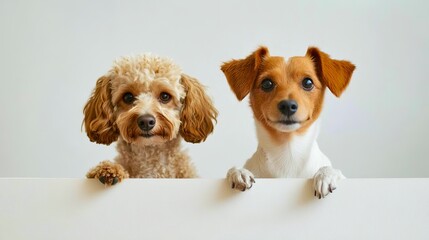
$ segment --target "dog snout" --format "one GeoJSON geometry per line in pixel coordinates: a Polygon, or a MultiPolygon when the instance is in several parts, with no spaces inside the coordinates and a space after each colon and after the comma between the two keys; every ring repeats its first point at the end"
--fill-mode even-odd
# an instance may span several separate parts
{"type": "Polygon", "coordinates": [[[293,114],[297,112],[298,109],[298,105],[296,101],[292,100],[283,100],[279,102],[278,107],[279,111],[284,115],[288,116],[288,117],[293,115],[293,114]]]}
{"type": "Polygon", "coordinates": [[[156,124],[156,120],[154,116],[149,114],[145,114],[143,115],[138,117],[137,122],[138,125],[140,129],[144,131],[148,131],[154,128],[155,124],[156,124]]]}

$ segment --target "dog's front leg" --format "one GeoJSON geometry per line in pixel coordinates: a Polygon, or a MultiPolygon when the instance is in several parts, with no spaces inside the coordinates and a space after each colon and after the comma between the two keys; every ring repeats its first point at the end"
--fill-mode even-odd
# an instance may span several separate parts
{"type": "Polygon", "coordinates": [[[128,172],[120,164],[108,161],[103,161],[89,171],[86,176],[88,178],[95,178],[99,179],[100,182],[108,186],[113,185],[114,185],[119,182],[121,182],[124,178],[128,178],[129,176],[128,172]]]}
{"type": "Polygon", "coordinates": [[[334,191],[337,187],[337,183],[341,180],[346,178],[345,177],[341,172],[340,170],[332,168],[331,166],[324,166],[319,169],[314,176],[314,195],[318,197],[319,199],[323,198],[334,191]]]}
{"type": "Polygon", "coordinates": [[[237,190],[244,191],[251,188],[253,184],[254,182],[255,184],[254,176],[250,171],[244,168],[239,169],[235,167],[233,167],[228,171],[227,176],[227,181],[230,183],[232,188],[237,190]]]}

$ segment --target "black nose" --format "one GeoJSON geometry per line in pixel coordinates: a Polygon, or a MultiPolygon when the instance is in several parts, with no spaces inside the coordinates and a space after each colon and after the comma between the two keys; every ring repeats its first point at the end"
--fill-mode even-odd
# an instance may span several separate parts
{"type": "Polygon", "coordinates": [[[156,120],[155,120],[154,116],[153,116],[149,114],[144,114],[146,115],[139,116],[137,120],[137,123],[140,129],[144,131],[148,131],[154,128],[155,124],[156,124],[156,120]]]}
{"type": "Polygon", "coordinates": [[[279,111],[284,115],[288,116],[288,117],[293,115],[293,114],[297,112],[298,108],[298,104],[293,100],[283,100],[279,102],[278,107],[279,111]]]}

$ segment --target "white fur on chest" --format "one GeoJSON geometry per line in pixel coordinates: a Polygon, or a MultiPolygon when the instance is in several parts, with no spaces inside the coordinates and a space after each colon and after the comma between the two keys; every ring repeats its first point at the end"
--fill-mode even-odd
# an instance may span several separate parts
{"type": "Polygon", "coordinates": [[[246,163],[244,167],[252,172],[256,177],[265,178],[293,177],[312,178],[319,169],[324,166],[331,166],[329,159],[321,152],[316,141],[319,129],[319,125],[317,121],[302,135],[293,136],[291,140],[280,144],[273,141],[265,128],[256,120],[256,128],[259,145],[257,150],[251,158],[246,163]]]}

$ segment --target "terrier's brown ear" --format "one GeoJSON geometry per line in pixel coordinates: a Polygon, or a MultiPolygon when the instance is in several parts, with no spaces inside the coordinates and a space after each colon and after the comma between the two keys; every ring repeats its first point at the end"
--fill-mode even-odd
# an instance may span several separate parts
{"type": "Polygon", "coordinates": [[[230,87],[235,94],[238,100],[241,101],[250,91],[257,76],[259,68],[264,59],[269,56],[269,51],[267,47],[261,46],[254,52],[244,59],[234,60],[224,63],[221,67],[221,69],[225,75],[230,86],[230,87]]]}
{"type": "Polygon", "coordinates": [[[108,145],[117,140],[119,134],[116,126],[114,117],[113,112],[113,105],[111,101],[111,89],[110,78],[103,76],[98,79],[94,90],[91,96],[85,106],[83,111],[84,113],[84,119],[83,121],[87,135],[92,142],[94,142],[108,145]]]}
{"type": "Polygon", "coordinates": [[[185,89],[186,94],[183,105],[180,118],[181,119],[180,134],[187,142],[198,143],[205,140],[209,134],[213,131],[215,122],[218,114],[209,97],[206,93],[202,84],[200,84],[198,80],[182,73],[181,82],[185,89]]]}
{"type": "Polygon", "coordinates": [[[313,61],[315,66],[316,72],[320,81],[325,84],[336,97],[340,97],[340,96],[346,88],[351,80],[352,74],[355,68],[355,65],[348,61],[331,59],[329,55],[321,51],[315,47],[309,47],[307,51],[306,56],[311,57],[313,61]]]}

